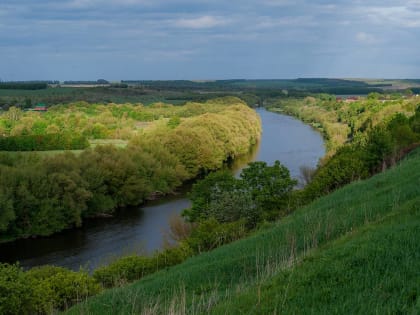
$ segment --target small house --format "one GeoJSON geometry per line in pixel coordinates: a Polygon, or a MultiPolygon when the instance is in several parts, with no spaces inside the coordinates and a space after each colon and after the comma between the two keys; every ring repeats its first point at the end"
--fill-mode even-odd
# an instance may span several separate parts
{"type": "Polygon", "coordinates": [[[40,104],[37,104],[33,110],[39,112],[46,112],[48,109],[46,105],[42,103],[38,103],[40,104]]]}

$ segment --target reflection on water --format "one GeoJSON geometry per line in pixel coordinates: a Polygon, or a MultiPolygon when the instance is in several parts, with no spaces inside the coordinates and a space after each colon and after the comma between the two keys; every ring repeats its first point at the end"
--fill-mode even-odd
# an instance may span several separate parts
{"type": "MultiPolygon", "coordinates": [[[[131,253],[152,252],[159,249],[163,246],[165,232],[169,230],[168,221],[172,215],[179,215],[182,210],[190,206],[190,202],[185,196],[190,187],[185,185],[179,195],[167,197],[161,200],[148,203],[145,207],[122,210],[111,219],[93,219],[86,222],[82,228],[62,232],[51,237],[16,241],[11,243],[0,244],[0,262],[14,262],[19,260],[22,266],[29,267],[46,264],[52,264],[66,267],[76,270],[83,266],[91,270],[100,265],[104,264],[121,255],[131,253]]],[[[257,110],[262,119],[263,132],[260,142],[254,146],[248,155],[237,159],[232,163],[231,168],[237,175],[251,161],[260,160],[272,165],[277,159],[290,170],[292,177],[298,178],[300,165],[315,167],[319,159],[325,154],[323,142],[321,136],[309,126],[291,117],[269,112],[262,109],[257,110]]]]}

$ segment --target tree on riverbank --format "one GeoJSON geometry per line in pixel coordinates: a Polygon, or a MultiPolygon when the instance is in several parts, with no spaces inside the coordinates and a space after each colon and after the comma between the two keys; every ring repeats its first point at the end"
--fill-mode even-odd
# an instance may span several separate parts
{"type": "MultiPolygon", "coordinates": [[[[259,139],[261,127],[258,115],[238,99],[231,98],[224,100],[216,100],[207,104],[191,104],[175,108],[169,105],[156,106],[148,111],[183,117],[177,126],[167,125],[167,118],[162,118],[134,137],[124,149],[113,146],[98,146],[78,154],[68,153],[46,156],[34,153],[0,153],[0,239],[41,235],[47,235],[82,224],[84,218],[105,213],[111,213],[120,207],[135,206],[141,204],[154,193],[165,194],[173,192],[184,181],[221,167],[227,159],[246,153],[259,139]],[[222,120],[223,125],[214,123],[222,120]]],[[[84,104],[67,108],[63,106],[48,112],[49,118],[55,121],[68,117],[71,122],[64,122],[73,128],[78,128],[77,118],[80,113],[99,110],[95,106],[91,108],[84,104]],[[70,110],[69,117],[63,114],[70,110]]],[[[124,106],[111,106],[107,109],[108,113],[116,111],[116,116],[124,117],[124,113],[137,112],[136,107],[124,106]]]]}

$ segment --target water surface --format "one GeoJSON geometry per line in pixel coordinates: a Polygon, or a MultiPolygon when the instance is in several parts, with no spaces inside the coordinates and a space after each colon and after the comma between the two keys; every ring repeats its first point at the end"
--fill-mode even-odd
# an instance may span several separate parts
{"type": "MultiPolygon", "coordinates": [[[[162,248],[168,229],[170,216],[179,215],[182,210],[190,206],[189,200],[185,197],[185,193],[190,187],[186,186],[178,195],[167,197],[159,201],[150,202],[144,207],[125,209],[112,218],[88,220],[82,228],[65,231],[50,237],[33,239],[21,240],[0,245],[0,262],[12,262],[19,261],[22,266],[26,268],[46,264],[51,264],[77,270],[82,266],[90,270],[107,263],[124,254],[137,253],[149,253],[162,248]]],[[[263,109],[257,109],[262,121],[263,133],[260,142],[249,155],[238,160],[233,165],[234,170],[237,174],[248,162],[257,160],[266,162],[271,166],[277,159],[290,170],[292,177],[298,178],[300,165],[315,167],[318,161],[325,153],[323,141],[321,135],[309,126],[292,117],[269,112],[263,109]]]]}

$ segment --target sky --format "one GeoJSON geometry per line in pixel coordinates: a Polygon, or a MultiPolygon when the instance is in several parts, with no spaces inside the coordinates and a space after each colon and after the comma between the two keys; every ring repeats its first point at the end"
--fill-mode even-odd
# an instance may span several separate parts
{"type": "Polygon", "coordinates": [[[420,78],[420,0],[356,0],[352,1],[304,0],[58,0],[0,0],[0,79],[4,81],[20,80],[94,80],[102,78],[109,80],[172,80],[176,79],[199,80],[222,79],[278,79],[306,77],[367,78],[420,78]]]}

